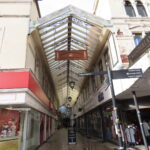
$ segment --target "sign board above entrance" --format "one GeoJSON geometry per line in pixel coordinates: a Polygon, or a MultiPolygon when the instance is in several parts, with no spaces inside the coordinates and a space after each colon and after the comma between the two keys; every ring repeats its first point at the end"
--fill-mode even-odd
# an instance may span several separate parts
{"type": "Polygon", "coordinates": [[[55,59],[56,61],[67,60],[87,60],[88,58],[87,50],[68,50],[70,51],[66,50],[58,50],[60,51],[55,51],[55,59]]]}

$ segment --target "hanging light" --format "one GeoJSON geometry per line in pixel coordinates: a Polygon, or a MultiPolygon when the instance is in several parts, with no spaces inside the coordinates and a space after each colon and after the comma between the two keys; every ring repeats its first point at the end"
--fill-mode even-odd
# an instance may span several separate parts
{"type": "Polygon", "coordinates": [[[68,98],[69,103],[70,101],[71,103],[72,98],[70,95],[68,98]]]}
{"type": "Polygon", "coordinates": [[[73,89],[75,85],[75,82],[74,81],[70,81],[69,84],[70,88],[72,88],[73,89]]]}
{"type": "Polygon", "coordinates": [[[70,107],[70,104],[67,104],[67,107],[70,107]]]}

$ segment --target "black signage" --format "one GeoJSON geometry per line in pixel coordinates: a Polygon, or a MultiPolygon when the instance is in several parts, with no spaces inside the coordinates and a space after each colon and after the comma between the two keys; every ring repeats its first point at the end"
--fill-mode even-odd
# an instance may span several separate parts
{"type": "Polygon", "coordinates": [[[73,128],[69,128],[68,131],[68,144],[76,144],[76,133],[74,129],[73,128]]]}
{"type": "Polygon", "coordinates": [[[98,75],[102,75],[107,74],[107,71],[103,71],[99,72],[94,72],[84,73],[80,73],[79,76],[87,76],[98,75]]]}
{"type": "Polygon", "coordinates": [[[143,77],[143,74],[141,69],[122,69],[124,70],[111,71],[112,73],[112,79],[118,79],[133,78],[139,78],[143,77]]]}

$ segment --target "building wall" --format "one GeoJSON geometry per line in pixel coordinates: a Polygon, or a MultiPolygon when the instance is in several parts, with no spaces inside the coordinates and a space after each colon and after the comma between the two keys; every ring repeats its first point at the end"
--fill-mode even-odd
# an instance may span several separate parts
{"type": "Polygon", "coordinates": [[[110,9],[109,0],[94,0],[97,1],[95,6],[97,9],[95,11],[95,15],[96,15],[107,20],[110,20],[111,18],[111,13],[110,9]]]}
{"type": "Polygon", "coordinates": [[[33,36],[29,33],[32,26],[37,18],[39,18],[39,14],[37,4],[38,3],[34,0],[5,0],[0,0],[0,52],[0,69],[12,69],[27,68],[31,69],[34,74],[38,80],[41,86],[48,97],[52,100],[56,99],[52,93],[54,93],[54,89],[51,83],[51,79],[49,78],[49,74],[48,69],[44,61],[45,57],[44,59],[42,55],[41,56],[42,46],[39,40],[37,45],[34,39],[37,38],[36,36],[32,37],[33,36]]]}
{"type": "MultiPolygon", "coordinates": [[[[98,16],[102,17],[105,19],[109,19],[112,23],[113,27],[110,29],[112,33],[111,37],[107,41],[105,46],[101,52],[101,54],[98,59],[96,64],[92,71],[96,72],[106,70],[105,52],[108,50],[108,55],[107,60],[109,57],[109,63],[112,70],[125,69],[129,68],[129,63],[127,59],[124,61],[123,57],[127,58],[128,56],[133,50],[136,46],[134,40],[134,34],[137,33],[141,33],[142,35],[142,39],[146,34],[146,33],[150,32],[150,17],[148,7],[149,9],[150,4],[149,0],[142,1],[148,16],[146,17],[140,17],[137,12],[137,8],[135,6],[136,4],[134,0],[131,0],[134,10],[135,8],[136,15],[135,17],[131,17],[127,16],[124,5],[124,0],[116,0],[114,1],[110,0],[106,1],[104,0],[100,0],[95,11],[95,15],[98,16]],[[100,65],[101,62],[101,67],[100,65]]],[[[92,77],[89,77],[84,88],[83,89],[80,94],[78,100],[75,104],[73,109],[73,113],[77,115],[76,117],[81,115],[85,113],[106,102],[111,99],[111,95],[109,87],[107,85],[107,81],[105,77],[101,76],[95,76],[95,82],[96,83],[92,82],[92,77]],[[78,110],[79,107],[82,107],[83,109],[80,113],[78,110]],[[100,95],[104,96],[103,97],[99,102],[99,95],[100,95]],[[92,89],[94,83],[95,88],[93,91],[92,89]]],[[[124,79],[122,80],[114,80],[115,94],[117,95],[121,94],[126,90],[130,88],[137,80],[138,79],[124,79]]],[[[146,52],[139,60],[139,61],[132,66],[131,69],[138,68],[142,68],[143,72],[147,70],[150,65],[148,55],[146,52]],[[146,64],[143,67],[142,64],[146,64]]],[[[124,100],[127,95],[126,96],[122,97],[124,100]]]]}
{"type": "Polygon", "coordinates": [[[0,0],[0,16],[1,14],[0,23],[0,69],[17,68],[24,68],[25,66],[26,46],[26,41],[28,30],[30,10],[30,4],[31,0],[24,1],[18,0],[14,1],[6,0],[7,1],[0,0]]]}
{"type": "Polygon", "coordinates": [[[147,0],[141,1],[143,5],[145,8],[147,15],[147,17],[141,17],[138,13],[135,0],[128,0],[130,1],[135,12],[136,17],[129,17],[126,13],[124,5],[125,5],[125,1],[123,0],[117,0],[113,1],[109,0],[107,2],[107,4],[105,0],[101,0],[98,4],[97,10],[95,14],[95,15],[105,18],[103,19],[108,19],[107,14],[110,14],[110,19],[113,25],[112,31],[114,34],[117,40],[117,43],[115,44],[118,44],[121,56],[122,55],[127,55],[133,50],[135,46],[134,41],[134,33],[142,33],[143,38],[144,37],[146,33],[150,31],[150,9],[149,11],[150,4],[149,0],[147,0]],[[101,9],[102,7],[106,8],[108,9],[101,9]],[[108,6],[107,7],[103,7],[106,5],[108,6]]]}

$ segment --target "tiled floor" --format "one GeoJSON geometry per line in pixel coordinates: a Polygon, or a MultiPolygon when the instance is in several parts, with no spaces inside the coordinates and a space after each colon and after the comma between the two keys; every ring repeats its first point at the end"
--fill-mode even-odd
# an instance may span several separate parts
{"type": "MultiPolygon", "coordinates": [[[[104,143],[104,144],[99,141],[95,140],[93,140],[85,138],[79,134],[77,134],[77,144],[73,145],[68,145],[68,140],[67,129],[61,129],[57,131],[46,143],[39,148],[39,150],[115,150],[119,148],[117,146],[110,143],[104,143]]],[[[137,146],[133,148],[127,148],[127,150],[145,150],[144,146],[137,146]]],[[[150,150],[150,147],[149,148],[150,150]]]]}
{"type": "Polygon", "coordinates": [[[90,140],[85,138],[78,134],[77,135],[77,144],[73,145],[68,145],[67,132],[67,130],[65,129],[61,129],[57,131],[54,136],[53,136],[49,139],[47,143],[46,143],[38,149],[41,150],[110,150],[104,146],[106,145],[101,144],[100,141],[90,140]]]}

